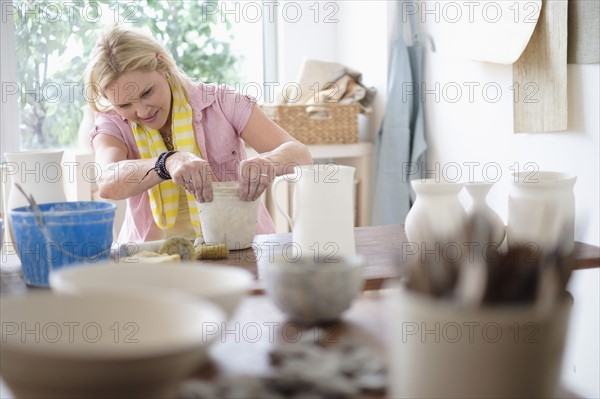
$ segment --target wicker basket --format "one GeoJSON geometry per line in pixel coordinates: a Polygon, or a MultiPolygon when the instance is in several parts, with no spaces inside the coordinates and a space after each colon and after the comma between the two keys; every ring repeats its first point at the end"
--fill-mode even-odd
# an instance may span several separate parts
{"type": "Polygon", "coordinates": [[[359,139],[358,130],[358,114],[361,107],[357,104],[319,104],[317,105],[261,105],[267,116],[278,124],[299,141],[305,144],[347,144],[358,143],[359,139]]]}

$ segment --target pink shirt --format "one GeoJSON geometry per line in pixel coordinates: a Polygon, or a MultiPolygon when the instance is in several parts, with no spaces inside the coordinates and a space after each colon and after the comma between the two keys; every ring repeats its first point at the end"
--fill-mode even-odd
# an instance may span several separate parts
{"type": "MultiPolygon", "coordinates": [[[[238,166],[240,161],[247,158],[244,144],[240,137],[250,117],[256,99],[235,92],[225,86],[218,86],[199,83],[190,86],[188,100],[193,112],[192,121],[197,143],[201,152],[210,165],[218,181],[238,181],[238,166]]],[[[127,208],[124,222],[119,235],[118,243],[143,242],[150,236],[156,236],[157,227],[153,219],[147,191],[127,199],[127,208]]],[[[91,134],[92,139],[98,134],[108,134],[122,141],[128,147],[127,159],[141,159],[129,122],[121,117],[115,110],[109,112],[96,114],[95,127],[91,134]]],[[[272,219],[262,201],[259,207],[259,212],[256,233],[261,234],[275,233],[275,228],[272,219]]]]}

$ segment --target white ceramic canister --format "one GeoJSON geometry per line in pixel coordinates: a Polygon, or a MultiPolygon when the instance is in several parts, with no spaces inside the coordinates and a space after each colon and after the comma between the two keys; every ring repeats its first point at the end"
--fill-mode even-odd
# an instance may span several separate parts
{"type": "Polygon", "coordinates": [[[218,244],[225,243],[229,250],[251,248],[256,229],[259,200],[251,201],[243,201],[239,199],[239,182],[215,182],[212,184],[213,190],[213,202],[198,203],[202,231],[205,242],[218,244]]]}
{"type": "Polygon", "coordinates": [[[461,308],[452,302],[435,299],[398,286],[391,286],[386,292],[385,304],[390,323],[389,374],[389,398],[551,398],[556,396],[573,299],[567,292],[551,309],[544,311],[531,304],[508,304],[470,308],[461,308]]]}
{"type": "Polygon", "coordinates": [[[418,197],[406,217],[405,224],[405,230],[407,238],[410,243],[416,244],[421,251],[428,251],[435,250],[437,243],[444,245],[450,242],[462,243],[462,237],[467,216],[458,196],[464,184],[439,181],[432,179],[417,179],[410,182],[418,197]]]}
{"type": "Polygon", "coordinates": [[[573,188],[576,181],[576,176],[564,173],[544,171],[536,172],[522,172],[514,174],[509,194],[507,236],[508,246],[523,245],[536,245],[542,250],[551,250],[558,249],[566,254],[572,251],[574,244],[575,204],[573,188]]]}

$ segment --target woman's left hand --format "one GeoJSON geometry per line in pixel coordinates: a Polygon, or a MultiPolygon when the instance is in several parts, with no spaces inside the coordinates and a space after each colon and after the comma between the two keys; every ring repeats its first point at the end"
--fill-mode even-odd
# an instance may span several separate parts
{"type": "Polygon", "coordinates": [[[239,198],[244,201],[253,201],[259,198],[265,190],[274,179],[276,174],[275,168],[273,163],[270,159],[261,157],[257,157],[241,161],[240,165],[239,198]]]}

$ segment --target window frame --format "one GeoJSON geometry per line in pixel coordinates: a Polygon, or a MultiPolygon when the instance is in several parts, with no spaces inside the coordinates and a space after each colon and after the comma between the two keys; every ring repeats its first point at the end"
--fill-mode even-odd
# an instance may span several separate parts
{"type": "MultiPolygon", "coordinates": [[[[0,153],[19,151],[19,112],[18,101],[20,94],[20,86],[17,93],[9,95],[7,91],[13,89],[18,86],[16,68],[16,46],[14,31],[14,21],[3,13],[0,23],[0,58],[2,61],[0,64],[0,81],[2,98],[0,102],[0,153]]],[[[1,10],[5,10],[8,0],[0,0],[0,4],[1,10]]]]}

